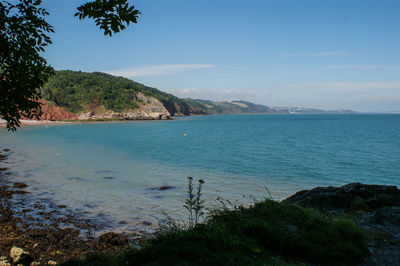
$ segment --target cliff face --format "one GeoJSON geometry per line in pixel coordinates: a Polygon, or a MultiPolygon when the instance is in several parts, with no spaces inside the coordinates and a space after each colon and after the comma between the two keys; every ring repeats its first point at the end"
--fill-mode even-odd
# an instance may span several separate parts
{"type": "MultiPolygon", "coordinates": [[[[91,111],[78,114],[73,114],[65,109],[43,99],[39,100],[41,107],[37,109],[37,118],[40,120],[48,120],[52,121],[69,120],[82,119],[80,120],[99,119],[131,120],[166,120],[171,118],[171,115],[159,100],[153,97],[146,96],[142,93],[138,93],[136,96],[136,100],[140,104],[139,108],[134,109],[123,112],[115,112],[104,108],[104,106],[91,106],[87,108],[91,111]]],[[[24,117],[25,120],[30,118],[24,117]]],[[[33,121],[36,118],[32,118],[33,121]]]]}
{"type": "Polygon", "coordinates": [[[65,120],[76,119],[78,116],[67,111],[65,108],[56,106],[53,104],[45,100],[42,99],[38,101],[41,103],[41,107],[39,107],[37,111],[38,117],[41,120],[49,120],[53,121],[60,120],[65,120]]]}
{"type": "Polygon", "coordinates": [[[115,112],[110,110],[106,110],[103,106],[98,106],[92,107],[90,111],[82,113],[77,117],[80,119],[110,119],[133,120],[157,120],[161,119],[163,120],[170,119],[171,115],[164,106],[159,100],[153,97],[147,96],[140,92],[135,95],[135,99],[138,104],[139,102],[139,108],[129,110],[122,112],[115,112]]]}

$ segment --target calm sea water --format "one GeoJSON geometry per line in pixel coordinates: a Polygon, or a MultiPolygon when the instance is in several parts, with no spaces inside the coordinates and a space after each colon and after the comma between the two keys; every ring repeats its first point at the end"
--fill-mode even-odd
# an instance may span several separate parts
{"type": "Polygon", "coordinates": [[[247,204],[251,197],[262,198],[267,196],[266,186],[275,199],[282,199],[301,189],[308,189],[316,186],[341,185],[350,182],[374,183],[400,186],[400,115],[224,115],[179,118],[173,121],[132,122],[26,127],[15,133],[0,130],[0,147],[12,149],[8,166],[13,171],[15,180],[27,183],[34,197],[44,200],[50,199],[94,219],[112,221],[112,228],[127,226],[142,227],[145,220],[155,223],[166,213],[177,218],[185,218],[184,204],[188,176],[205,179],[204,193],[209,206],[215,205],[218,197],[247,204]],[[159,191],[160,186],[172,186],[172,189],[159,191]]]}

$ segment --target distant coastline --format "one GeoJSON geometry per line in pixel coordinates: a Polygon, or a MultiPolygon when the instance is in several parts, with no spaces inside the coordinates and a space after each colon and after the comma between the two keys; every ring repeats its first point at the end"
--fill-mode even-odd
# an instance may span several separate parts
{"type": "MultiPolygon", "coordinates": [[[[339,110],[324,110],[312,108],[296,107],[272,107],[241,100],[229,101],[216,101],[187,98],[179,98],[171,94],[155,89],[125,78],[98,72],[89,73],[65,70],[57,72],[42,89],[42,99],[39,100],[40,106],[35,112],[37,118],[30,119],[22,116],[22,125],[49,125],[58,122],[71,122],[75,123],[154,120],[169,120],[175,117],[199,115],[244,114],[356,114],[355,111],[345,109],[339,110]]],[[[0,122],[1,127],[4,122],[0,122]]]]}
{"type": "MultiPolygon", "coordinates": [[[[68,125],[79,124],[85,124],[108,123],[136,122],[145,121],[163,121],[174,120],[178,118],[185,117],[207,116],[234,115],[400,115],[400,113],[383,113],[365,112],[343,113],[333,113],[328,112],[326,113],[263,113],[235,113],[213,114],[206,115],[198,114],[193,114],[189,116],[184,116],[182,115],[171,117],[165,120],[161,119],[122,119],[116,118],[112,119],[108,118],[82,119],[60,119],[56,120],[40,119],[33,119],[29,120],[25,119],[20,120],[21,124],[20,127],[41,126],[68,125]]],[[[6,121],[0,118],[0,129],[6,128],[6,121]]]]}
{"type": "Polygon", "coordinates": [[[98,72],[92,73],[64,70],[56,73],[43,88],[43,95],[42,106],[38,112],[40,119],[49,120],[83,120],[87,119],[104,120],[167,120],[173,117],[196,115],[227,114],[321,114],[329,113],[340,114],[351,114],[356,112],[349,110],[323,110],[311,108],[295,107],[273,107],[241,100],[227,101],[216,101],[187,98],[182,98],[136,82],[129,79],[98,72]]]}

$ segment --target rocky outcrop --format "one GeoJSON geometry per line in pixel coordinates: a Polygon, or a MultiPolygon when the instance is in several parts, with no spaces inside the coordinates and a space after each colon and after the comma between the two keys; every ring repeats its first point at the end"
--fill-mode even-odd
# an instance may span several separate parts
{"type": "Polygon", "coordinates": [[[41,103],[41,107],[39,107],[37,111],[38,117],[41,120],[49,120],[53,121],[60,120],[69,120],[76,119],[77,117],[78,116],[69,112],[64,108],[63,107],[59,107],[45,100],[42,99],[38,101],[41,103]]]}
{"type": "Polygon", "coordinates": [[[367,211],[376,210],[382,207],[400,206],[400,191],[396,186],[374,185],[369,185],[358,183],[352,183],[339,187],[319,187],[309,190],[303,190],[286,199],[285,201],[299,204],[305,206],[313,207],[325,212],[333,212],[355,210],[359,209],[367,211]]]}
{"type": "Polygon", "coordinates": [[[89,119],[93,116],[93,112],[84,112],[86,113],[81,113],[78,118],[79,119],[89,119]]]}
{"type": "Polygon", "coordinates": [[[89,112],[81,113],[78,118],[81,119],[105,119],[128,120],[166,120],[171,118],[171,115],[159,100],[153,97],[146,96],[142,93],[138,93],[135,97],[140,106],[139,108],[126,111],[120,113],[108,110],[103,112],[95,113],[97,112],[89,112]]]}
{"type": "Polygon", "coordinates": [[[372,255],[361,265],[400,265],[400,191],[396,186],[374,185],[369,185],[358,183],[351,183],[340,187],[319,187],[309,190],[303,190],[284,200],[284,202],[295,203],[304,206],[313,207],[329,215],[338,216],[344,215],[351,218],[362,228],[367,232],[369,241],[368,245],[372,255]]]}
{"type": "Polygon", "coordinates": [[[77,118],[78,116],[66,110],[65,108],[54,105],[54,104],[43,99],[39,99],[40,106],[35,110],[36,116],[37,117],[29,117],[23,116],[22,119],[25,120],[43,120],[52,121],[69,120],[73,120],[77,118]]]}
{"type": "MultiPolygon", "coordinates": [[[[135,99],[140,106],[136,109],[129,110],[122,112],[116,112],[102,108],[102,111],[98,112],[94,111],[83,112],[78,115],[72,113],[61,107],[42,99],[40,100],[41,106],[36,111],[38,120],[60,121],[65,120],[73,120],[77,119],[84,120],[96,119],[131,120],[166,120],[171,118],[171,115],[159,100],[153,97],[146,96],[142,93],[138,93],[135,97],[135,99]]],[[[24,119],[29,119],[33,120],[37,118],[24,117],[24,119]]]]}

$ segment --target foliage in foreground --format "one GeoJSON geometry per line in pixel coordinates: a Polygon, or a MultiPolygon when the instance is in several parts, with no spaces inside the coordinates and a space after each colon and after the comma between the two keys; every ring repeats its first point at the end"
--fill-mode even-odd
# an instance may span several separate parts
{"type": "MultiPolygon", "coordinates": [[[[40,90],[48,80],[54,71],[43,56],[46,47],[52,43],[49,34],[54,32],[54,28],[45,20],[48,13],[42,6],[42,0],[1,0],[0,6],[0,117],[7,121],[7,129],[15,131],[20,125],[21,116],[31,117],[37,117],[37,108],[41,105],[38,101],[41,97],[40,90]]],[[[81,5],[75,15],[80,19],[88,18],[93,19],[105,35],[111,35],[125,29],[131,23],[136,23],[140,12],[131,5],[128,0],[92,0],[81,5]]]]}
{"type": "Polygon", "coordinates": [[[268,265],[287,264],[291,262],[302,262],[324,264],[353,264],[360,261],[369,254],[363,233],[351,220],[335,219],[327,217],[315,210],[291,204],[277,202],[270,200],[265,200],[254,205],[249,208],[239,207],[233,210],[226,209],[215,211],[209,218],[207,222],[186,230],[174,228],[160,233],[155,237],[147,242],[141,249],[131,249],[118,256],[92,255],[87,257],[83,260],[72,260],[64,265],[203,265],[268,265]]]}
{"type": "Polygon", "coordinates": [[[45,17],[49,14],[45,9],[41,7],[41,0],[28,0],[24,1],[1,1],[0,4],[0,110],[0,118],[7,120],[7,129],[15,131],[20,124],[19,120],[22,116],[33,117],[37,115],[35,111],[39,106],[38,98],[39,100],[38,89],[44,85],[53,71],[41,54],[51,42],[49,34],[54,32],[53,27],[45,21],[45,17]]]}

